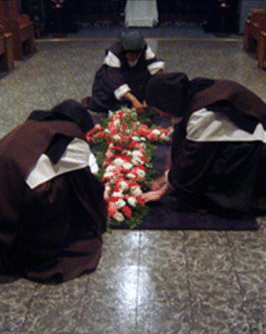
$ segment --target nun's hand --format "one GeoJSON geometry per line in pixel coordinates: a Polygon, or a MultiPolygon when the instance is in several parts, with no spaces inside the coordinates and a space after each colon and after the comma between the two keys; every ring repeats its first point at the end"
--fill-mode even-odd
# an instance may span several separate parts
{"type": "Polygon", "coordinates": [[[146,110],[146,109],[143,104],[138,101],[136,101],[133,105],[135,109],[138,114],[143,114],[146,110]]]}
{"type": "Polygon", "coordinates": [[[162,195],[161,197],[161,192],[159,191],[150,191],[146,193],[144,193],[139,196],[140,198],[144,203],[157,201],[161,199],[162,195]]]}
{"type": "Polygon", "coordinates": [[[164,182],[162,186],[156,190],[153,190],[146,193],[141,194],[140,197],[140,198],[144,203],[157,201],[168,195],[170,195],[173,191],[174,190],[171,186],[164,182]]]}
{"type": "Polygon", "coordinates": [[[151,182],[151,183],[150,187],[152,191],[155,191],[160,189],[165,183],[165,176],[163,175],[161,176],[155,180],[151,182]]]}

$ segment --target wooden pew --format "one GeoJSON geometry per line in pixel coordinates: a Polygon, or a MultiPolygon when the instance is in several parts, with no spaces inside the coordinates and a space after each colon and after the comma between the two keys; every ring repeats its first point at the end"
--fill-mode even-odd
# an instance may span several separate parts
{"type": "Polygon", "coordinates": [[[14,62],[13,47],[13,43],[12,34],[10,33],[5,33],[3,27],[0,26],[0,71],[8,71],[14,68],[14,62]]]}
{"type": "Polygon", "coordinates": [[[254,52],[255,50],[257,58],[258,58],[258,45],[260,37],[260,24],[262,20],[266,18],[266,10],[262,9],[253,9],[252,13],[248,19],[246,20],[244,36],[244,49],[248,52],[254,52]]]}
{"type": "Polygon", "coordinates": [[[0,0],[0,23],[3,27],[6,33],[12,33],[13,37],[14,60],[22,60],[24,55],[32,53],[35,49],[35,45],[34,26],[30,19],[29,15],[25,14],[19,14],[18,5],[17,0],[0,0]]]}
{"type": "Polygon", "coordinates": [[[261,21],[260,26],[260,34],[258,44],[258,66],[262,68],[263,69],[265,69],[265,65],[266,51],[266,18],[265,18],[261,21]]]}

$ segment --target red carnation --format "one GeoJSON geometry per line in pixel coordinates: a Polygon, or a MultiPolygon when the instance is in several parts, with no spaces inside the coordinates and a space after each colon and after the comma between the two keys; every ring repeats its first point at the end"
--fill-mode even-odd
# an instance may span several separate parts
{"type": "Polygon", "coordinates": [[[114,202],[113,203],[119,200],[120,198],[119,197],[111,196],[108,201],[110,202],[114,202]]]}
{"type": "Polygon", "coordinates": [[[148,159],[147,158],[143,156],[143,157],[138,158],[142,161],[147,162],[148,162],[148,159]]]}
{"type": "Polygon", "coordinates": [[[142,144],[137,142],[135,145],[135,148],[141,149],[142,148],[142,144]]]}
{"type": "Polygon", "coordinates": [[[123,125],[122,124],[121,129],[124,130],[128,129],[128,126],[127,125],[123,125]]]}
{"type": "Polygon", "coordinates": [[[94,128],[92,129],[86,133],[85,137],[88,142],[92,140],[92,137],[94,133],[94,128]]]}
{"type": "Polygon", "coordinates": [[[117,186],[114,186],[113,189],[114,192],[119,192],[120,190],[121,189],[117,186]]]}
{"type": "Polygon", "coordinates": [[[109,202],[107,210],[107,213],[109,217],[113,217],[114,215],[118,210],[116,206],[113,202],[109,202]]]}
{"type": "Polygon", "coordinates": [[[122,212],[125,216],[127,218],[131,218],[132,217],[132,213],[131,209],[127,206],[124,206],[121,211],[122,211],[122,212]]]}
{"type": "Polygon", "coordinates": [[[141,125],[139,129],[139,134],[144,137],[147,137],[148,135],[151,131],[148,127],[147,125],[141,125]]]}
{"type": "Polygon", "coordinates": [[[137,183],[133,181],[126,181],[129,188],[136,187],[134,186],[141,188],[141,186],[137,183]]]}
{"type": "Polygon", "coordinates": [[[102,131],[98,132],[97,136],[100,137],[104,137],[105,135],[106,134],[102,131]]]}
{"type": "Polygon", "coordinates": [[[157,139],[157,135],[153,133],[150,133],[147,137],[148,139],[152,141],[156,141],[157,139]]]}
{"type": "Polygon", "coordinates": [[[113,150],[117,151],[122,152],[122,148],[118,146],[114,146],[113,149],[113,150]]]}
{"type": "Polygon", "coordinates": [[[138,165],[135,167],[144,171],[146,171],[146,167],[143,165],[138,165]]]}
{"type": "Polygon", "coordinates": [[[121,111],[120,110],[117,114],[121,120],[125,117],[125,114],[121,111]]]}
{"type": "Polygon", "coordinates": [[[136,199],[139,204],[144,205],[145,204],[144,200],[143,200],[138,197],[136,199]]]}
{"type": "Polygon", "coordinates": [[[128,146],[129,149],[132,149],[139,144],[137,141],[132,141],[128,146]]]}
{"type": "Polygon", "coordinates": [[[105,161],[104,162],[102,166],[105,167],[109,166],[111,163],[112,162],[107,160],[105,161]]]}

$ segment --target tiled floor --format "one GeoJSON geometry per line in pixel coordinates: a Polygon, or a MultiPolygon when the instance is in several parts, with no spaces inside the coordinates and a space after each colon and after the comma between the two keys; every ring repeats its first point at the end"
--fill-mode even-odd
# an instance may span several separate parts
{"type": "MultiPolygon", "coordinates": [[[[104,235],[104,245],[101,262],[96,272],[57,286],[42,285],[22,279],[10,279],[4,276],[0,280],[0,333],[29,334],[147,334],[221,334],[266,333],[266,217],[257,217],[261,228],[256,232],[172,231],[129,231],[117,230],[104,235]]],[[[67,98],[80,99],[89,94],[94,73],[102,61],[104,50],[112,43],[106,34],[104,39],[92,38],[85,33],[61,41],[41,40],[37,43],[37,53],[16,63],[15,70],[0,78],[0,98],[1,114],[0,133],[1,137],[26,118],[33,109],[48,109],[67,98]]],[[[166,60],[166,71],[185,71],[191,79],[196,76],[221,77],[235,80],[251,88],[266,102],[266,72],[259,69],[254,54],[244,53],[242,38],[218,39],[200,32],[195,39],[183,34],[165,38],[146,36],[158,55],[166,60]]]]}

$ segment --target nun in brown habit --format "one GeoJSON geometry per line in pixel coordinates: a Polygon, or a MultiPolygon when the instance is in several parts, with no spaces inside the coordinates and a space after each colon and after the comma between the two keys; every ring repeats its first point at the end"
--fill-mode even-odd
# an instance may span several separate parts
{"type": "Polygon", "coordinates": [[[152,184],[151,190],[141,196],[145,202],[156,201],[169,194],[175,195],[190,207],[220,208],[224,210],[235,210],[239,212],[247,212],[251,207],[266,210],[266,104],[252,92],[238,83],[227,80],[216,80],[204,78],[198,78],[191,80],[183,73],[169,73],[156,76],[150,80],[146,88],[146,105],[176,120],[174,130],[170,157],[165,175],[152,184]]]}
{"type": "Polygon", "coordinates": [[[105,230],[106,222],[106,211],[103,199],[103,186],[91,172],[97,171],[97,164],[88,144],[85,140],[85,133],[94,127],[91,116],[81,104],[73,100],[67,100],[48,111],[33,111],[25,122],[6,135],[0,142],[0,169],[1,173],[0,184],[0,272],[4,274],[19,275],[42,282],[62,282],[95,270],[100,259],[102,243],[102,235],[105,230]]]}
{"type": "Polygon", "coordinates": [[[92,96],[83,99],[82,104],[87,108],[93,111],[107,114],[109,110],[117,110],[121,105],[128,104],[134,107],[138,113],[143,113],[145,110],[143,103],[145,99],[145,87],[150,78],[155,75],[164,71],[164,61],[158,59],[139,31],[135,30],[128,30],[121,33],[113,45],[107,51],[102,65],[96,73],[92,87],[92,96]]]}

